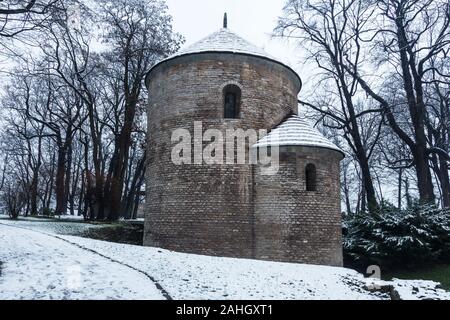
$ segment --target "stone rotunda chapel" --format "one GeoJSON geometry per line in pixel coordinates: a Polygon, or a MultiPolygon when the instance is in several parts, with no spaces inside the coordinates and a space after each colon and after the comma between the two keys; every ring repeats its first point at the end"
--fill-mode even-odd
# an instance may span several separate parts
{"type": "Polygon", "coordinates": [[[289,67],[229,30],[224,22],[225,27],[155,65],[147,74],[146,85],[149,91],[148,122],[148,137],[144,245],[159,247],[182,252],[222,256],[342,266],[342,254],[339,164],[343,157],[342,151],[308,123],[298,112],[298,97],[302,84],[299,75],[289,67]],[[194,121],[201,121],[203,131],[211,127],[224,133],[228,129],[267,129],[269,133],[249,148],[279,146],[279,169],[275,175],[262,174],[262,164],[174,164],[171,159],[173,145],[172,133],[179,128],[188,130],[194,138],[194,121]]]}

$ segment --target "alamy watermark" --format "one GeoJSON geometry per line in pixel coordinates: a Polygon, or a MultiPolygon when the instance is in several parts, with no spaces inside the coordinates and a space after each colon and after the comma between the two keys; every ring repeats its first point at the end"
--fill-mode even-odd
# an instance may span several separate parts
{"type": "Polygon", "coordinates": [[[82,272],[81,267],[77,265],[73,265],[66,268],[66,287],[71,290],[77,290],[81,288],[82,284],[81,274],[82,272]]]}
{"type": "MultiPolygon", "coordinates": [[[[198,165],[202,164],[211,165],[234,165],[257,164],[261,165],[261,173],[265,175],[272,175],[277,173],[279,168],[279,146],[277,145],[255,147],[259,139],[267,135],[267,130],[243,129],[242,128],[221,130],[214,128],[209,128],[203,131],[203,122],[194,120],[193,137],[190,130],[184,128],[180,128],[173,131],[171,137],[172,146],[171,157],[171,161],[176,165],[191,164],[198,165]]],[[[275,134],[271,137],[277,141],[275,134]]]]}
{"type": "Polygon", "coordinates": [[[369,276],[365,279],[369,280],[367,283],[367,288],[370,290],[380,290],[381,288],[380,282],[381,280],[381,268],[377,265],[371,265],[367,267],[366,272],[366,274],[369,276]]]}

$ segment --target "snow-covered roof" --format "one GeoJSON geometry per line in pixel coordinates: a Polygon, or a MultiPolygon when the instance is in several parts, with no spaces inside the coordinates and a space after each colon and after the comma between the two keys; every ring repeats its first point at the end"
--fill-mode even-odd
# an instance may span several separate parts
{"type": "Polygon", "coordinates": [[[338,151],[342,153],[344,152],[320,133],[318,129],[309,124],[307,120],[299,115],[293,114],[275,128],[268,134],[259,140],[253,147],[280,146],[305,146],[326,148],[338,151]]]}
{"type": "Polygon", "coordinates": [[[166,61],[182,56],[200,53],[211,53],[215,52],[220,53],[230,53],[250,55],[264,58],[279,63],[292,71],[298,78],[301,84],[301,80],[298,74],[290,67],[279,59],[272,56],[257,46],[244,39],[228,28],[223,28],[206,37],[193,44],[181,49],[176,53],[162,60],[152,67],[149,73],[157,66],[166,61]]]}
{"type": "Polygon", "coordinates": [[[193,44],[182,49],[167,59],[170,59],[179,56],[196,53],[209,52],[224,52],[241,53],[259,56],[274,60],[278,60],[267,53],[261,48],[254,45],[227,28],[223,28],[206,37],[193,44]]]}

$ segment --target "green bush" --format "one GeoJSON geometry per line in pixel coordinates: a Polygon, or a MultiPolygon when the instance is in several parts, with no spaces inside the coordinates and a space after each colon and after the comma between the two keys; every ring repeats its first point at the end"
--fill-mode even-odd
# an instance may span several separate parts
{"type": "Polygon", "coordinates": [[[415,205],[411,208],[400,210],[388,204],[384,204],[378,213],[361,216],[349,216],[344,218],[343,230],[344,238],[344,258],[347,265],[360,268],[373,264],[377,264],[385,269],[414,268],[437,262],[450,262],[450,209],[441,209],[433,205],[415,205]]]}

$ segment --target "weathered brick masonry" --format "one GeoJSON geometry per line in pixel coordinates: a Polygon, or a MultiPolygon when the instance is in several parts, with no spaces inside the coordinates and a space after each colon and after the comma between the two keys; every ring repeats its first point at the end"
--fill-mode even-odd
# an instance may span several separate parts
{"type": "Polygon", "coordinates": [[[194,54],[181,55],[161,63],[151,70],[147,79],[149,94],[148,121],[148,155],[146,187],[146,208],[144,245],[161,247],[177,251],[225,256],[335,265],[342,265],[339,187],[339,162],[342,157],[340,152],[323,148],[300,146],[282,147],[280,151],[280,169],[277,175],[270,176],[260,175],[260,166],[248,164],[242,165],[173,164],[171,160],[172,143],[171,136],[174,130],[184,128],[190,131],[193,138],[194,121],[202,121],[203,131],[209,128],[219,129],[225,134],[226,128],[259,129],[270,129],[277,125],[291,113],[297,113],[297,97],[301,86],[300,79],[292,70],[277,62],[263,57],[227,52],[202,52],[194,54]],[[236,85],[241,89],[240,112],[238,119],[224,119],[223,88],[230,83],[236,85]],[[305,191],[305,165],[313,162],[317,169],[317,191],[305,191]]]}
{"type": "Polygon", "coordinates": [[[338,152],[322,148],[306,147],[280,147],[280,167],[277,175],[259,175],[260,167],[255,167],[254,205],[255,233],[255,258],[284,261],[301,262],[330,265],[342,265],[342,248],[339,181],[339,161],[342,157],[338,152]],[[305,180],[305,168],[308,163],[316,164],[317,171],[317,191],[306,191],[305,180]]]}

